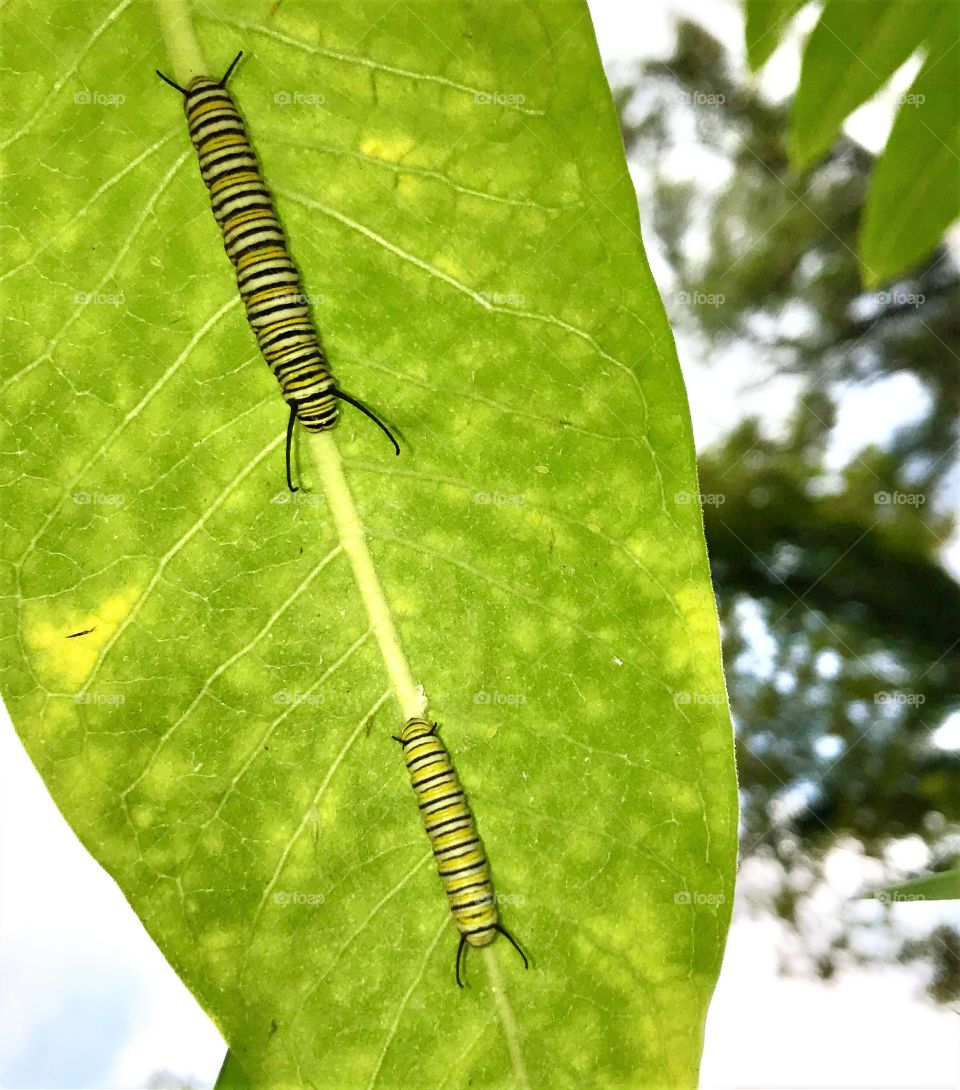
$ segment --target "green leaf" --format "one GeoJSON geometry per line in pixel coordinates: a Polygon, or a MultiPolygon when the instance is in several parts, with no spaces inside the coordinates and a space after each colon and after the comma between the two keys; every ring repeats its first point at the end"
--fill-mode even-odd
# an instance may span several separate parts
{"type": "Polygon", "coordinates": [[[932,900],[953,900],[960,899],[960,868],[935,873],[889,887],[870,895],[889,904],[892,903],[932,900]]]}
{"type": "Polygon", "coordinates": [[[762,67],[777,48],[793,18],[805,4],[807,0],[744,0],[745,16],[745,32],[748,62],[754,71],[762,67]]]}
{"type": "Polygon", "coordinates": [[[245,1073],[233,1053],[228,1051],[213,1090],[250,1090],[251,1085],[245,1073]]]}
{"type": "Polygon", "coordinates": [[[956,105],[960,99],[960,56],[956,47],[960,31],[960,9],[950,4],[940,22],[930,32],[926,59],[899,111],[882,157],[875,167],[862,222],[859,249],[865,284],[872,288],[904,272],[927,255],[938,245],[945,231],[960,214],[960,114],[956,105]]]}
{"type": "Polygon", "coordinates": [[[846,117],[879,90],[922,43],[931,24],[942,11],[941,1],[903,4],[902,0],[873,0],[869,3],[829,0],[804,49],[799,85],[793,102],[788,147],[794,168],[799,171],[809,165],[829,149],[846,117]]]}
{"type": "Polygon", "coordinates": [[[699,505],[689,413],[673,343],[646,261],[616,118],[584,2],[261,4],[255,14],[221,0],[185,20],[179,0],[105,7],[62,2],[4,7],[6,415],[2,689],[19,733],[63,815],[126,895],[151,936],[215,1021],[253,1086],[692,1086],[731,909],[736,845],[736,799],[731,736],[699,505]],[[247,52],[230,85],[250,127],[338,379],[399,427],[406,441],[399,460],[367,419],[346,408],[336,433],[300,441],[303,490],[291,499],[283,483],[284,404],[248,330],[186,134],[179,97],[152,73],[155,66],[182,83],[198,64],[219,75],[239,48],[247,52]],[[492,865],[503,921],[532,957],[529,973],[505,939],[468,955],[465,991],[453,983],[456,937],[398,749],[390,737],[425,698],[462,776],[492,865]]]}

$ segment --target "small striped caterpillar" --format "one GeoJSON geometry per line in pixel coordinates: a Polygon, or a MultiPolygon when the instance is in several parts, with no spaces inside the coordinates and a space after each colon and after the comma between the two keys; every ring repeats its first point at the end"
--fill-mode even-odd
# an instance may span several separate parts
{"type": "Polygon", "coordinates": [[[445,746],[436,733],[436,725],[415,716],[407,721],[399,736],[393,736],[401,745],[414,792],[460,938],[455,969],[457,984],[462,987],[461,962],[465,946],[484,947],[493,942],[498,932],[504,935],[519,953],[528,969],[528,959],[514,938],[499,924],[489,868],[466,798],[445,746]]]}
{"type": "Polygon", "coordinates": [[[298,272],[289,254],[287,241],[239,112],[225,84],[243,54],[239,52],[220,81],[204,76],[194,76],[185,89],[157,70],[157,75],[184,96],[184,107],[191,140],[197,152],[201,175],[209,191],[213,213],[222,233],[225,250],[235,269],[239,291],[260,350],[278,381],[290,409],[286,439],[287,487],[295,493],[291,475],[291,443],[296,420],[311,432],[324,432],[337,424],[337,400],[347,401],[373,420],[390,439],[399,455],[399,446],[386,425],[363,404],[337,387],[306,303],[298,272]]]}

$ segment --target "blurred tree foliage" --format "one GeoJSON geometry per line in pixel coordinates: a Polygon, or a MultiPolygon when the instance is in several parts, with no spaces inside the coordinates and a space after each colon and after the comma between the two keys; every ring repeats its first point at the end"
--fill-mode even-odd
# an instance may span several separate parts
{"type": "Polygon", "coordinates": [[[748,360],[753,382],[769,384],[774,398],[786,379],[798,390],[789,426],[776,431],[754,417],[735,421],[723,441],[702,453],[700,462],[707,535],[723,626],[728,683],[738,734],[738,761],[743,803],[742,850],[746,893],[790,924],[794,941],[785,968],[808,968],[827,977],[848,960],[900,957],[930,961],[930,993],[941,1002],[960,996],[960,936],[946,926],[905,942],[879,902],[828,900],[830,860],[854,851],[884,877],[902,878],[891,857],[904,842],[925,856],[917,872],[951,866],[960,844],[960,752],[935,741],[934,734],[960,706],[960,587],[942,566],[942,547],[955,531],[960,393],[960,276],[951,255],[941,247],[914,275],[873,294],[862,291],[856,257],[856,237],[871,171],[872,156],[845,136],[803,177],[791,172],[786,144],[791,103],[771,104],[737,73],[721,45],[696,23],[679,23],[674,56],[613,77],[627,151],[634,167],[652,248],[667,260],[665,300],[680,341],[715,369],[748,360]],[[829,461],[828,448],[843,400],[893,375],[913,377],[927,411],[896,429],[887,442],[860,451],[840,470],[829,461]],[[694,172],[675,169],[677,149],[699,165],[694,172]]]}

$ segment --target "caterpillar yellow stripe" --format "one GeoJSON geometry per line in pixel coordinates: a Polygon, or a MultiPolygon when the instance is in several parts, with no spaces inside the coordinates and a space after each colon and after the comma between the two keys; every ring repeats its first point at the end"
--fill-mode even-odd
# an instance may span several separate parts
{"type": "Polygon", "coordinates": [[[462,987],[461,962],[466,945],[483,948],[493,942],[498,932],[509,940],[528,966],[527,957],[512,936],[499,924],[489,866],[464,792],[443,742],[436,733],[436,725],[417,717],[408,720],[396,740],[400,743],[422,819],[460,938],[455,967],[456,983],[462,987]]]}
{"type": "Polygon", "coordinates": [[[388,428],[365,406],[337,388],[308,306],[298,271],[289,254],[287,240],[239,112],[225,84],[243,53],[238,54],[221,80],[197,75],[183,88],[158,71],[159,76],[183,95],[189,134],[198,156],[200,172],[209,192],[212,210],[223,236],[225,250],[235,268],[238,287],[252,331],[290,409],[286,450],[288,487],[295,492],[290,473],[290,444],[296,419],[309,431],[322,432],[334,427],[338,419],[337,399],[353,404],[373,420],[387,434],[399,455],[399,447],[388,428]]]}

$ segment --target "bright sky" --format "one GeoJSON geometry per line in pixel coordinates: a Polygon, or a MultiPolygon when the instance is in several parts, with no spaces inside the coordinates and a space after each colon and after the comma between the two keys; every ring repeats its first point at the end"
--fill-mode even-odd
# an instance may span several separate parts
{"type": "MultiPolygon", "coordinates": [[[[0,1085],[9,1088],[143,1087],[150,1074],[163,1069],[212,1085],[222,1059],[223,1045],[216,1031],[150,941],[117,888],[89,856],[60,817],[4,715],[0,727],[0,973],[5,985],[0,996],[0,1085]]],[[[907,970],[850,973],[829,984],[792,981],[777,976],[774,950],[778,924],[739,918],[734,925],[719,989],[709,1019],[702,1074],[705,1090],[733,1088],[960,1087],[957,1014],[934,1008],[923,998],[920,981],[907,970]]],[[[599,42],[607,63],[669,51],[671,15],[685,11],[704,19],[704,4],[695,0],[590,0],[599,42]]],[[[685,359],[698,438],[707,440],[735,410],[691,360],[685,359]]],[[[707,23],[736,54],[743,54],[738,4],[712,0],[707,23]]],[[[856,135],[869,145],[883,142],[890,107],[865,110],[856,122],[856,135]]],[[[776,95],[795,78],[795,63],[786,50],[768,87],[776,95]]],[[[855,450],[861,438],[852,430],[846,442],[855,450]]],[[[887,406],[891,399],[880,391],[872,396],[887,406]]],[[[896,393],[901,411],[909,390],[896,393]]]]}

